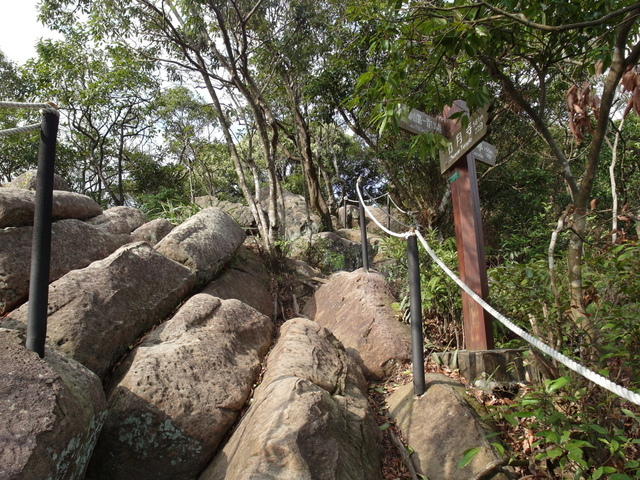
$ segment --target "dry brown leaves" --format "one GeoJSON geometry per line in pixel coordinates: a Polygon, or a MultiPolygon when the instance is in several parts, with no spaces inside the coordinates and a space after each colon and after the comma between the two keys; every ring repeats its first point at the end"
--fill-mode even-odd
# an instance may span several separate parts
{"type": "Polygon", "coordinates": [[[569,113],[569,125],[571,132],[578,143],[584,140],[587,131],[593,133],[593,128],[590,115],[592,112],[597,122],[599,117],[600,103],[600,98],[593,92],[589,83],[585,81],[581,86],[574,85],[566,92],[566,102],[569,113]]]}
{"type": "MultiPolygon", "coordinates": [[[[383,447],[382,470],[384,480],[412,480],[412,476],[399,451],[397,445],[392,439],[393,434],[402,444],[407,445],[402,433],[389,414],[385,399],[400,387],[413,381],[410,364],[398,366],[394,375],[382,382],[373,382],[369,384],[368,397],[369,403],[375,416],[383,437],[382,443],[383,447]]],[[[425,365],[425,373],[441,373],[456,379],[469,386],[465,379],[461,377],[457,371],[452,371],[437,364],[428,359],[425,365]]],[[[406,450],[410,452],[410,446],[406,450]]]]}
{"type": "Polygon", "coordinates": [[[394,435],[406,444],[402,438],[402,433],[391,418],[386,405],[386,398],[401,386],[412,381],[412,377],[409,371],[410,365],[400,365],[393,376],[384,382],[374,382],[370,383],[368,393],[368,400],[382,434],[382,445],[383,449],[382,460],[382,471],[384,480],[412,480],[410,472],[392,439],[392,434],[394,435]]]}
{"type": "MultiPolygon", "coordinates": [[[[591,112],[598,121],[600,108],[600,98],[593,92],[589,82],[585,81],[581,86],[573,85],[566,93],[566,103],[569,114],[569,127],[572,134],[578,143],[584,140],[587,132],[593,133],[593,126],[590,116],[591,112]]],[[[624,118],[632,110],[638,115],[640,115],[640,73],[637,66],[628,66],[619,83],[623,91],[630,94],[623,116],[624,118]]]]}
{"type": "Polygon", "coordinates": [[[623,75],[620,82],[624,92],[630,92],[631,94],[624,112],[624,118],[633,109],[636,115],[640,115],[640,74],[638,71],[637,66],[629,66],[623,75]]]}

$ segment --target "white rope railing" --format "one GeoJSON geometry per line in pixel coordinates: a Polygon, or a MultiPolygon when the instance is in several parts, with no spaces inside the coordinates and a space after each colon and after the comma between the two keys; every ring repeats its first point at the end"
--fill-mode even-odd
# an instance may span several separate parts
{"type": "Polygon", "coordinates": [[[603,376],[581,365],[572,359],[554,349],[516,325],[506,317],[492,307],[478,295],[469,287],[442,262],[433,251],[419,231],[415,233],[427,252],[431,257],[447,274],[454,281],[472,298],[494,317],[506,327],[532,345],[572,370],[596,384],[640,406],[640,395],[615,383],[603,376]]]}
{"type": "Polygon", "coordinates": [[[39,124],[34,124],[25,126],[12,128],[10,129],[0,130],[0,137],[9,136],[15,134],[29,132],[33,131],[37,131],[41,128],[41,124],[37,123],[39,124]]]}
{"type": "Polygon", "coordinates": [[[370,200],[374,202],[382,198],[387,197],[388,201],[390,201],[398,211],[402,213],[403,214],[408,215],[412,212],[410,212],[405,211],[399,207],[388,192],[380,195],[377,197],[373,197],[367,192],[365,192],[370,200]]]}
{"type": "Polygon", "coordinates": [[[397,210],[403,214],[407,215],[411,215],[413,213],[410,211],[405,211],[398,206],[389,193],[387,193],[387,195],[389,199],[396,209],[397,210]]]}
{"type": "MultiPolygon", "coordinates": [[[[416,230],[403,233],[392,232],[381,225],[369,211],[367,206],[363,204],[366,213],[384,232],[395,237],[406,238],[415,234],[429,255],[446,274],[463,290],[497,320],[510,330],[535,347],[577,373],[599,386],[635,404],[640,406],[640,394],[634,392],[615,383],[554,349],[516,325],[510,320],[492,307],[460,279],[435,253],[430,247],[420,232],[416,230]]],[[[357,186],[358,197],[362,200],[360,189],[360,180],[357,186]]]]}
{"type": "Polygon", "coordinates": [[[368,206],[364,202],[360,190],[360,186],[361,180],[359,177],[357,184],[356,190],[360,201],[363,206],[366,213],[379,228],[384,232],[391,236],[402,238],[405,238],[411,234],[410,232],[402,233],[404,234],[399,234],[388,229],[381,224],[370,211],[368,206]]]}
{"type": "Polygon", "coordinates": [[[375,202],[378,200],[387,196],[387,194],[382,194],[376,197],[372,197],[367,191],[367,196],[371,201],[375,202]]]}
{"type": "Polygon", "coordinates": [[[47,111],[51,111],[58,112],[58,108],[55,104],[51,102],[43,103],[21,102],[5,101],[0,101],[0,108],[7,108],[30,109],[42,109],[47,111]]]}
{"type": "MultiPolygon", "coordinates": [[[[53,102],[41,103],[18,102],[8,101],[0,101],[0,108],[34,109],[41,109],[45,113],[54,113],[59,116],[59,111],[57,106],[53,102]]],[[[39,122],[38,124],[34,124],[18,127],[2,130],[0,130],[0,137],[3,137],[15,134],[36,131],[41,128],[41,124],[39,122]]]]}
{"type": "MultiPolygon", "coordinates": [[[[344,197],[353,202],[360,202],[365,208],[368,216],[373,219],[376,224],[387,234],[392,235],[388,229],[382,226],[379,222],[370,211],[364,202],[359,188],[355,188],[358,194],[358,200],[351,200],[346,197],[344,197]]],[[[389,213],[383,210],[382,210],[385,215],[390,218],[396,223],[406,228],[411,229],[412,227],[403,223],[396,218],[391,217],[389,213]]],[[[395,204],[388,193],[386,193],[376,198],[381,198],[386,196],[395,204]]],[[[411,212],[406,212],[396,206],[396,209],[402,213],[407,215],[411,212]]],[[[375,199],[368,195],[369,199],[375,202],[375,199]]],[[[358,180],[358,185],[362,182],[360,177],[358,180]]],[[[376,204],[381,210],[383,208],[376,204]]]]}

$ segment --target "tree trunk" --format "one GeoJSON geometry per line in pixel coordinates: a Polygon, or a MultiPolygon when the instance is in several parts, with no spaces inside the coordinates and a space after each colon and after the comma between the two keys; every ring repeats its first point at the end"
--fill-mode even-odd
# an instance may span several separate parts
{"type": "Polygon", "coordinates": [[[224,114],[223,108],[219,100],[217,93],[205,69],[205,70],[200,72],[204,81],[217,113],[221,128],[238,177],[238,182],[244,197],[252,213],[262,240],[263,246],[267,252],[272,252],[275,244],[271,239],[269,224],[257,198],[258,193],[257,191],[255,197],[248,188],[240,156],[236,148],[228,121],[224,114]]]}
{"type": "Polygon", "coordinates": [[[572,232],[567,254],[569,292],[571,316],[573,320],[583,328],[591,343],[597,342],[597,328],[589,319],[585,310],[583,295],[582,268],[582,253],[587,226],[586,214],[597,171],[600,156],[608,126],[610,112],[620,79],[627,66],[635,64],[640,56],[640,44],[636,44],[625,59],[627,40],[632,26],[636,20],[636,16],[628,15],[619,27],[612,63],[604,83],[598,120],[591,139],[586,160],[585,170],[579,180],[574,176],[567,159],[552,135],[543,117],[543,112],[536,110],[506,74],[502,70],[496,59],[481,58],[493,77],[500,81],[506,92],[531,118],[536,129],[547,142],[561,168],[562,175],[569,186],[573,197],[574,207],[572,218],[572,232]]]}
{"type": "Polygon", "coordinates": [[[121,127],[120,131],[120,135],[118,151],[117,172],[118,183],[117,186],[117,192],[118,190],[116,205],[120,206],[124,205],[123,173],[124,142],[124,127],[121,127]]]}
{"type": "Polygon", "coordinates": [[[625,59],[626,44],[631,27],[635,21],[635,17],[628,16],[620,26],[611,66],[604,82],[599,115],[588,150],[585,170],[580,180],[578,189],[574,197],[573,232],[571,237],[567,256],[571,309],[571,316],[584,330],[592,344],[597,343],[598,335],[596,325],[590,321],[585,310],[583,294],[582,271],[582,252],[587,226],[586,216],[591,194],[596,177],[600,156],[608,128],[610,113],[621,77],[628,65],[636,64],[640,52],[640,43],[636,45],[629,55],[625,59]]]}
{"type": "Polygon", "coordinates": [[[308,125],[299,109],[299,99],[293,87],[289,78],[284,73],[283,82],[289,99],[291,111],[292,111],[296,128],[296,135],[302,162],[302,169],[309,194],[309,198],[311,209],[320,215],[323,225],[323,229],[327,231],[332,229],[331,215],[327,204],[323,195],[313,157],[310,134],[308,125]]]}

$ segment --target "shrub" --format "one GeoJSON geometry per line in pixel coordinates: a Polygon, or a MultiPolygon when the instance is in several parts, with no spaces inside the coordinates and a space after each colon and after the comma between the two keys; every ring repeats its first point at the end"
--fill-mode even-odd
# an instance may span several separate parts
{"type": "Polygon", "coordinates": [[[552,380],[546,379],[543,384],[529,390],[511,404],[493,407],[491,415],[509,435],[512,445],[519,446],[521,452],[512,452],[511,463],[528,465],[522,473],[536,471],[541,474],[550,474],[544,478],[597,480],[607,478],[611,480],[630,480],[640,478],[640,464],[638,457],[640,418],[628,408],[623,408],[619,399],[608,393],[588,385],[586,381],[572,380],[565,376],[552,380]]]}
{"type": "MultiPolygon", "coordinates": [[[[460,348],[461,313],[462,311],[460,289],[439,267],[419,243],[418,247],[421,282],[421,294],[423,317],[425,317],[425,328],[430,330],[424,334],[429,339],[442,347],[456,342],[460,348]]],[[[390,237],[383,240],[380,246],[380,254],[387,260],[381,265],[380,269],[394,289],[394,293],[399,300],[395,307],[403,318],[408,319],[407,313],[409,293],[407,255],[407,245],[405,240],[395,237],[390,237]]],[[[457,270],[457,253],[455,239],[438,240],[438,235],[436,231],[427,231],[422,235],[439,258],[453,270],[457,270]]]]}

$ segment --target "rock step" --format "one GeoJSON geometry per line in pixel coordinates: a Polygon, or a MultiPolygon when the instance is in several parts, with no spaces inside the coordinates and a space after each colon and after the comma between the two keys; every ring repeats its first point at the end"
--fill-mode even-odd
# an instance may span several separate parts
{"type": "Polygon", "coordinates": [[[107,393],[109,414],[88,468],[87,479],[117,480],[170,478],[181,479],[194,478],[209,462],[246,403],[261,369],[262,359],[270,347],[274,328],[271,319],[238,300],[224,300],[202,293],[190,298],[171,319],[150,333],[116,370],[107,393]]]}
{"type": "Polygon", "coordinates": [[[363,391],[365,382],[360,368],[331,333],[308,319],[297,318],[288,321],[281,327],[279,339],[270,355],[264,377],[254,396],[251,405],[229,441],[199,478],[203,480],[266,478],[293,480],[381,479],[380,454],[380,434],[363,391]]]}
{"type": "Polygon", "coordinates": [[[442,374],[426,374],[425,393],[419,397],[413,395],[413,384],[407,384],[395,391],[387,400],[390,415],[402,432],[405,440],[414,452],[411,456],[416,472],[430,479],[455,480],[466,480],[480,478],[488,480],[506,480],[506,476],[497,470],[504,462],[491,443],[499,440],[486,437],[495,430],[481,419],[479,412],[473,407],[460,382],[442,374]],[[465,467],[457,468],[466,451],[477,448],[477,453],[465,467]]]}

